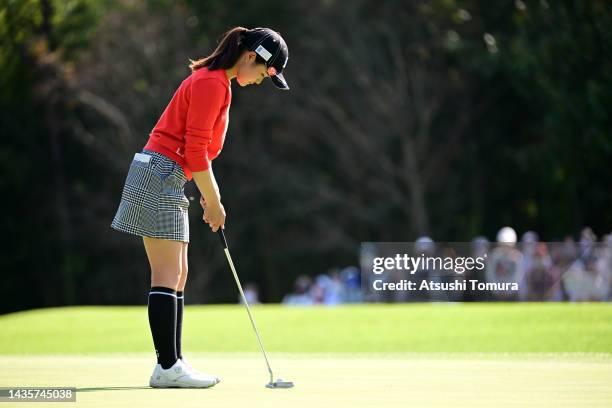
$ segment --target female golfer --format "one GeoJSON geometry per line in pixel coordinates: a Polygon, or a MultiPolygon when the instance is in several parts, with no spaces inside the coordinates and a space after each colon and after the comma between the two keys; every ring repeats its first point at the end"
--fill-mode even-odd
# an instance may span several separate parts
{"type": "Polygon", "coordinates": [[[189,241],[188,200],[184,193],[184,184],[193,178],[201,194],[200,202],[204,210],[203,219],[214,232],[224,227],[226,214],[220,199],[219,188],[213,174],[212,161],[222,149],[228,124],[231,95],[231,81],[234,77],[241,86],[259,84],[269,76],[276,87],[285,90],[290,89],[282,74],[288,59],[288,48],[280,34],[272,29],[235,27],[222,35],[213,54],[195,61],[190,60],[191,74],[183,80],[150,134],[147,142],[141,152],[136,153],[128,171],[119,206],[111,225],[113,229],[143,237],[144,245],[151,269],[151,287],[148,298],[148,317],[158,362],[150,379],[150,386],[158,388],[172,387],[201,388],[213,386],[219,382],[219,377],[198,372],[184,360],[181,349],[181,337],[185,287],[188,270],[187,250],[189,241]]]}

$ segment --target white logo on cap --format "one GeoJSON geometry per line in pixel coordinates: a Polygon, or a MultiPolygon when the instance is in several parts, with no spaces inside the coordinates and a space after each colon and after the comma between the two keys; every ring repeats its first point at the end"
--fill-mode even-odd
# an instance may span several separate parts
{"type": "Polygon", "coordinates": [[[259,45],[255,51],[258,54],[266,61],[268,61],[272,55],[268,50],[263,47],[264,46],[259,45]]]}

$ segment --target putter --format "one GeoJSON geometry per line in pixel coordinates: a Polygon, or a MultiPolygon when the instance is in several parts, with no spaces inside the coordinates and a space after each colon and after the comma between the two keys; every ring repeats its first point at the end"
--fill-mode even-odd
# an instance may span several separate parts
{"type": "Polygon", "coordinates": [[[266,385],[267,388],[290,388],[294,387],[294,383],[290,381],[284,381],[280,378],[274,381],[274,376],[264,348],[257,328],[249,307],[247,300],[245,296],[239,279],[230,255],[226,238],[223,229],[219,227],[218,234],[222,243],[226,257],[232,272],[248,314],[251,323],[259,344],[259,346],[264,357],[270,377],[270,381],[266,385]]]}

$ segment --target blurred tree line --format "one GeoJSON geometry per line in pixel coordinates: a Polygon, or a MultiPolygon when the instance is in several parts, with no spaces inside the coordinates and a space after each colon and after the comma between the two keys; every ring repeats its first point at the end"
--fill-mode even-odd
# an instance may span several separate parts
{"type": "MultiPolygon", "coordinates": [[[[588,224],[600,234],[612,229],[611,167],[612,5],[606,0],[488,2],[471,0],[398,1],[258,1],[0,0],[0,151],[3,240],[0,312],[46,306],[78,304],[144,304],[149,283],[149,268],[141,239],[109,229],[133,153],[139,151],[179,83],[189,74],[188,59],[210,54],[220,34],[232,26],[268,26],[280,32],[290,46],[290,59],[285,72],[292,91],[279,92],[269,83],[243,89],[234,81],[230,124],[224,150],[214,164],[228,218],[226,231],[242,280],[258,283],[263,301],[279,301],[299,274],[318,274],[334,267],[356,264],[360,241],[411,241],[424,234],[446,241],[466,241],[482,233],[492,238],[501,225],[537,230],[545,240],[559,240],[588,224]]],[[[185,190],[193,199],[191,209],[190,273],[186,292],[188,303],[235,302],[237,294],[217,239],[203,222],[197,189],[192,181],[185,190]]]]}

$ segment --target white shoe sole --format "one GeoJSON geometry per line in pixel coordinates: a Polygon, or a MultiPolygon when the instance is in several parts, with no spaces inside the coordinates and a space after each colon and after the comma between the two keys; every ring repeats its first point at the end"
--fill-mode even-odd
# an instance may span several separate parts
{"type": "Polygon", "coordinates": [[[215,381],[217,382],[207,385],[184,384],[176,383],[167,384],[161,383],[155,383],[151,381],[149,382],[149,386],[153,388],[210,388],[214,386],[220,382],[220,380],[215,381]]]}

